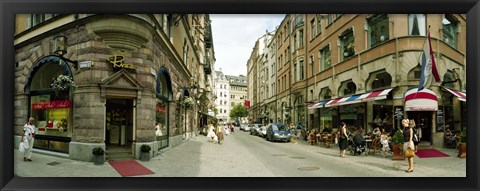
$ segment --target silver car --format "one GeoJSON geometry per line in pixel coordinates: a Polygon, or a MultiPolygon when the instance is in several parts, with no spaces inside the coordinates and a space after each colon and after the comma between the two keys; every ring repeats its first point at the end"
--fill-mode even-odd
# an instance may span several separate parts
{"type": "Polygon", "coordinates": [[[260,128],[261,124],[254,124],[250,125],[250,135],[257,135],[258,131],[258,128],[260,128]]]}
{"type": "Polygon", "coordinates": [[[261,126],[261,127],[257,129],[257,135],[261,137],[266,137],[267,130],[267,126],[261,126]]]}

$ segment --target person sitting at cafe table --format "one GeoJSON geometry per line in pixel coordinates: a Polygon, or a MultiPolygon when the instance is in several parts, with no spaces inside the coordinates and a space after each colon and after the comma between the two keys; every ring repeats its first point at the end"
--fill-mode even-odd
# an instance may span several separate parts
{"type": "Polygon", "coordinates": [[[447,128],[445,131],[445,136],[447,140],[447,144],[448,143],[452,145],[456,146],[457,142],[456,140],[456,136],[451,132],[450,128],[447,128]]]}

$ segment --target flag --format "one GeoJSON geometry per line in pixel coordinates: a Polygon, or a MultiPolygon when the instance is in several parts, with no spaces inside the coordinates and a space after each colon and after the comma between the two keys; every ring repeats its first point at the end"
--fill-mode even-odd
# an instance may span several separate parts
{"type": "Polygon", "coordinates": [[[421,75],[420,82],[418,87],[418,91],[422,90],[424,88],[428,88],[432,83],[433,79],[431,79],[433,73],[434,81],[439,83],[440,79],[437,69],[433,53],[432,46],[431,48],[430,32],[428,31],[426,42],[424,44],[423,51],[422,53],[420,63],[421,61],[421,75]]]}

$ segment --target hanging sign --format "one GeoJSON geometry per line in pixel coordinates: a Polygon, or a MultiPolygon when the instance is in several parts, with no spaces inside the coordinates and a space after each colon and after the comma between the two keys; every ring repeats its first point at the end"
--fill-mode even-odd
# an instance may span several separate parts
{"type": "Polygon", "coordinates": [[[114,68],[121,68],[132,69],[136,69],[137,67],[136,65],[132,64],[124,63],[125,57],[121,55],[115,55],[113,56],[108,58],[107,61],[112,64],[114,68]]]}
{"type": "Polygon", "coordinates": [[[71,106],[71,101],[69,100],[53,100],[55,101],[42,102],[38,102],[32,103],[32,110],[45,110],[49,109],[66,108],[70,108],[71,106]]]}

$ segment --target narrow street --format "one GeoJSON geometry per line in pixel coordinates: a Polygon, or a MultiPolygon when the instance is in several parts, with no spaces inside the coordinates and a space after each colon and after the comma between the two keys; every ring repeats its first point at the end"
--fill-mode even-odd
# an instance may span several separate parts
{"type": "MultiPolygon", "coordinates": [[[[338,147],[326,148],[318,146],[306,145],[303,140],[297,143],[269,142],[260,137],[250,135],[246,132],[236,130],[234,134],[226,136],[222,145],[208,142],[206,136],[200,136],[191,139],[176,147],[167,149],[147,162],[137,161],[156,174],[137,176],[139,177],[410,177],[414,176],[423,177],[466,177],[466,160],[456,157],[457,151],[453,149],[440,149],[449,156],[450,157],[422,158],[414,157],[415,173],[404,173],[407,166],[406,161],[393,161],[390,154],[385,158],[372,153],[368,156],[353,156],[347,155],[347,158],[338,158],[338,147]]],[[[31,177],[114,177],[121,176],[107,163],[97,167],[91,162],[78,161],[35,153],[33,157],[34,162],[24,163],[16,150],[16,158],[15,171],[18,176],[31,177]],[[30,168],[35,166],[34,170],[26,170],[30,168]],[[55,162],[58,165],[50,165],[55,162]]]]}

